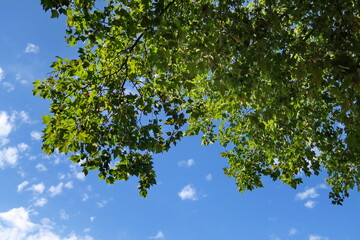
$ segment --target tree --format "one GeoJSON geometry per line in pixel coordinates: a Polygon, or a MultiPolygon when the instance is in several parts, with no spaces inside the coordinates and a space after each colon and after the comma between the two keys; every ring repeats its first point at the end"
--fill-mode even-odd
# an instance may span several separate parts
{"type": "Polygon", "coordinates": [[[234,177],[240,192],[263,186],[262,179],[266,175],[274,180],[280,180],[294,188],[302,182],[302,176],[318,175],[320,171],[328,171],[326,181],[332,188],[329,196],[335,204],[341,204],[351,188],[360,190],[360,78],[359,54],[360,50],[360,2],[356,0],[291,1],[273,0],[242,1],[238,0],[108,0],[104,2],[93,0],[42,0],[43,9],[51,10],[52,16],[67,15],[66,40],[70,46],[78,46],[78,59],[59,58],[51,65],[54,70],[48,78],[34,83],[34,94],[51,101],[51,114],[43,117],[44,125],[43,150],[50,155],[55,149],[63,153],[71,152],[70,160],[81,165],[85,174],[90,170],[98,170],[100,178],[111,184],[118,180],[126,180],[131,176],[139,177],[140,194],[146,197],[147,189],[156,182],[152,159],[154,154],[166,151],[187,135],[202,135],[202,144],[207,145],[218,141],[224,148],[222,156],[228,159],[229,165],[224,171],[226,175],[234,177]]]}

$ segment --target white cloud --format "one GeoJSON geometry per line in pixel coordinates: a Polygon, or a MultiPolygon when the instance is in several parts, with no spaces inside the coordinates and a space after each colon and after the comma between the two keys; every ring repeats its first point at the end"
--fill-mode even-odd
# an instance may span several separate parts
{"type": "MultiPolygon", "coordinates": [[[[14,208],[8,211],[9,212],[4,212],[0,213],[0,219],[4,221],[8,226],[12,226],[18,230],[21,231],[26,231],[24,232],[32,231],[36,226],[37,225],[29,221],[29,212],[22,207],[19,208],[14,208]]],[[[0,237],[0,239],[4,239],[5,238],[0,237]]],[[[1,232],[0,235],[1,236],[1,232]]]]}
{"type": "Polygon", "coordinates": [[[6,113],[8,112],[0,111],[0,146],[2,146],[6,145],[9,141],[7,138],[8,136],[11,132],[14,127],[12,122],[10,120],[10,116],[6,113]]]}
{"type": "Polygon", "coordinates": [[[91,218],[90,216],[90,220],[92,223],[95,219],[95,217],[93,215],[91,218]]]}
{"type": "Polygon", "coordinates": [[[75,175],[77,179],[81,180],[82,181],[86,180],[85,179],[85,176],[83,172],[77,172],[75,175]]]}
{"type": "Polygon", "coordinates": [[[34,206],[42,207],[48,203],[46,202],[48,202],[46,198],[40,198],[36,200],[34,204],[34,206]]]}
{"type": "Polygon", "coordinates": [[[66,178],[66,174],[61,173],[60,172],[58,177],[60,181],[61,180],[62,180],[66,178]]]}
{"type": "Polygon", "coordinates": [[[72,189],[73,187],[73,183],[74,182],[71,181],[67,182],[64,186],[65,188],[72,189]]]}
{"type": "Polygon", "coordinates": [[[88,200],[89,199],[89,195],[85,193],[82,195],[82,201],[84,202],[88,200]]]}
{"type": "Polygon", "coordinates": [[[20,192],[30,183],[28,181],[24,181],[17,186],[17,191],[20,192]]]}
{"type": "Polygon", "coordinates": [[[317,198],[320,196],[317,191],[319,190],[317,189],[325,189],[328,187],[324,184],[321,184],[311,188],[305,190],[305,191],[297,193],[295,197],[296,200],[306,200],[306,202],[304,204],[305,207],[310,208],[314,208],[316,204],[316,201],[312,200],[313,199],[317,198]]]}
{"type": "Polygon", "coordinates": [[[21,152],[23,152],[29,149],[29,146],[28,145],[24,143],[21,143],[17,145],[18,150],[21,152]]]}
{"type": "Polygon", "coordinates": [[[298,230],[295,228],[291,228],[290,227],[289,234],[287,235],[292,236],[296,234],[297,234],[298,230]]]}
{"type": "Polygon", "coordinates": [[[103,200],[100,202],[95,203],[97,204],[99,208],[102,208],[106,206],[109,201],[110,200],[103,200]]]}
{"type": "Polygon", "coordinates": [[[326,237],[322,237],[318,235],[310,235],[309,238],[309,240],[328,240],[330,239],[326,237]]]}
{"type": "Polygon", "coordinates": [[[17,111],[12,112],[11,115],[4,111],[0,111],[0,147],[7,145],[9,141],[8,137],[15,127],[15,122],[18,118],[19,119],[23,122],[28,123],[30,123],[28,114],[24,111],[17,112],[17,111]]]}
{"type": "Polygon", "coordinates": [[[60,218],[63,220],[68,220],[69,219],[69,215],[66,213],[64,209],[61,209],[60,212],[60,218]]]}
{"type": "Polygon", "coordinates": [[[271,235],[270,238],[270,240],[282,240],[280,238],[275,235],[271,235]]]}
{"type": "Polygon", "coordinates": [[[309,238],[309,240],[321,240],[321,237],[316,235],[310,235],[309,238]]]}
{"type": "Polygon", "coordinates": [[[205,178],[207,181],[211,181],[212,179],[212,174],[208,173],[210,174],[207,174],[205,178]]]}
{"type": "Polygon", "coordinates": [[[21,74],[17,73],[15,77],[16,80],[22,84],[27,84],[28,82],[26,80],[22,79],[22,78],[21,74]]]}
{"type": "Polygon", "coordinates": [[[13,83],[7,82],[3,82],[2,85],[6,90],[7,92],[11,92],[15,90],[15,85],[11,84],[13,83]]]}
{"type": "Polygon", "coordinates": [[[192,185],[186,185],[178,194],[179,197],[183,200],[198,200],[197,191],[192,185]]]}
{"type": "Polygon", "coordinates": [[[309,201],[305,202],[304,206],[308,208],[314,208],[316,203],[316,202],[312,200],[307,200],[309,201]]]}
{"type": "Polygon", "coordinates": [[[85,175],[82,171],[81,173],[78,169],[80,168],[76,165],[72,164],[71,166],[70,164],[70,169],[74,176],[78,179],[82,181],[86,180],[85,179],[85,175]]]}
{"type": "Polygon", "coordinates": [[[300,200],[304,200],[310,198],[317,198],[319,195],[316,190],[315,188],[310,188],[308,189],[303,192],[297,193],[296,195],[296,199],[300,200]]]}
{"type": "Polygon", "coordinates": [[[165,237],[162,231],[160,231],[154,236],[149,237],[149,238],[154,239],[164,239],[165,237]]]}
{"type": "Polygon", "coordinates": [[[60,164],[61,160],[61,159],[59,156],[55,156],[54,162],[52,162],[56,165],[60,164]]]}
{"type": "Polygon", "coordinates": [[[328,188],[327,184],[323,184],[325,183],[318,185],[318,188],[321,189],[327,189],[328,188]]]}
{"type": "Polygon", "coordinates": [[[21,112],[14,112],[13,115],[15,118],[19,118],[22,122],[29,123],[30,123],[29,117],[28,113],[24,111],[19,111],[21,112]]]}
{"type": "Polygon", "coordinates": [[[7,166],[14,166],[17,162],[19,156],[18,153],[18,149],[15,147],[9,147],[0,150],[0,169],[2,169],[6,167],[7,166]]]}
{"type": "Polygon", "coordinates": [[[15,146],[3,148],[4,149],[0,149],[0,169],[2,169],[6,167],[7,166],[12,166],[16,165],[17,162],[19,157],[19,153],[22,152],[26,151],[29,147],[28,145],[24,143],[19,143],[15,148],[15,146]]]}
{"type": "Polygon", "coordinates": [[[32,131],[31,134],[31,138],[35,140],[41,140],[42,134],[41,132],[36,131],[32,131]]]}
{"type": "Polygon", "coordinates": [[[190,167],[194,165],[195,163],[196,162],[192,159],[187,159],[189,160],[184,161],[186,160],[180,161],[179,160],[178,165],[181,167],[185,166],[186,167],[190,167]]]}
{"type": "Polygon", "coordinates": [[[47,170],[47,169],[44,165],[39,163],[39,164],[36,165],[36,169],[40,172],[48,171],[47,170]]]}
{"type": "Polygon", "coordinates": [[[39,47],[34,44],[30,43],[28,43],[25,49],[25,53],[38,53],[39,51],[39,47]]]}
{"type": "Polygon", "coordinates": [[[6,212],[0,213],[0,239],[3,240],[61,240],[93,240],[93,238],[88,235],[82,236],[72,233],[67,236],[61,236],[54,231],[54,225],[48,218],[43,218],[40,223],[36,224],[31,221],[29,215],[29,211],[22,207],[18,208],[14,208],[6,212]]]}
{"type": "Polygon", "coordinates": [[[1,81],[5,78],[5,74],[4,70],[0,67],[0,81],[1,81]]]}
{"type": "Polygon", "coordinates": [[[59,195],[62,191],[62,189],[64,185],[61,181],[57,186],[52,186],[49,188],[50,196],[53,197],[59,195]]]}
{"type": "Polygon", "coordinates": [[[0,81],[1,83],[2,81],[1,85],[8,91],[6,92],[10,92],[14,90],[15,88],[15,86],[9,82],[6,81],[2,82],[3,78],[4,80],[5,78],[5,74],[4,70],[0,67],[0,81]]]}
{"type": "Polygon", "coordinates": [[[26,172],[21,169],[21,166],[18,172],[18,174],[22,177],[20,178],[24,178],[26,176],[26,172]]]}
{"type": "MultiPolygon", "coordinates": [[[[51,239],[56,240],[60,240],[60,237],[56,234],[47,229],[41,229],[40,231],[35,233],[35,234],[28,236],[27,240],[49,240],[51,239]]],[[[64,238],[64,240],[68,240],[68,238],[64,238]]]]}
{"type": "Polygon", "coordinates": [[[9,120],[12,124],[13,122],[14,124],[15,120],[19,120],[24,123],[31,123],[28,113],[24,111],[13,111],[9,116],[9,120]]]}
{"type": "Polygon", "coordinates": [[[38,183],[40,184],[34,184],[30,187],[32,188],[27,189],[33,191],[35,193],[43,194],[41,193],[43,193],[45,189],[45,185],[42,183],[38,183]]]}

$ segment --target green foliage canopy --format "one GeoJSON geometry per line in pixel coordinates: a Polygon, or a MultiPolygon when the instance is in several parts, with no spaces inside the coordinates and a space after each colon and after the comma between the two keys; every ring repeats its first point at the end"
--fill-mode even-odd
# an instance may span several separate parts
{"type": "Polygon", "coordinates": [[[109,0],[105,1],[87,0],[42,0],[43,9],[51,10],[52,16],[67,15],[66,40],[70,46],[78,46],[77,59],[64,59],[60,57],[52,64],[53,72],[48,78],[34,83],[34,94],[51,100],[51,114],[43,117],[44,125],[43,150],[50,155],[55,149],[63,153],[71,152],[71,160],[82,165],[85,175],[90,170],[98,170],[100,178],[112,183],[117,180],[126,180],[131,176],[139,177],[140,194],[146,197],[147,189],[156,183],[152,155],[166,151],[187,135],[202,135],[202,144],[207,145],[218,141],[224,148],[222,156],[228,159],[229,166],[223,170],[235,179],[240,192],[263,186],[262,177],[267,176],[275,180],[280,180],[294,188],[302,182],[302,176],[318,175],[321,170],[327,171],[327,182],[332,188],[329,196],[335,204],[341,204],[349,190],[360,187],[360,61],[360,0],[289,1],[275,0],[242,1],[238,0],[109,0]]]}

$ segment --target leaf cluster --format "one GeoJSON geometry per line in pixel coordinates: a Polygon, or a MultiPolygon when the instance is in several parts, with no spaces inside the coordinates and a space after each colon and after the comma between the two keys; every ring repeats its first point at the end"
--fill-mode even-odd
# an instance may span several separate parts
{"type": "Polygon", "coordinates": [[[146,189],[156,182],[151,155],[166,151],[185,135],[202,135],[202,144],[207,145],[219,141],[224,148],[222,156],[228,159],[229,165],[224,172],[235,179],[240,192],[263,186],[262,177],[267,176],[274,180],[280,180],[295,188],[301,183],[304,176],[318,175],[322,171],[327,171],[327,183],[333,188],[329,196],[335,204],[341,204],[349,190],[360,187],[360,129],[359,125],[360,107],[359,57],[360,47],[360,2],[356,0],[332,1],[278,1],[188,0],[184,1],[168,0],[109,0],[104,3],[93,0],[54,1],[44,0],[42,4],[46,10],[51,9],[67,15],[67,41],[70,46],[78,45],[78,59],[58,59],[53,64],[54,74],[42,81],[35,82],[34,93],[51,100],[51,115],[44,117],[44,151],[50,153],[56,149],[63,153],[73,152],[71,160],[82,165],[85,173],[92,169],[99,170],[99,176],[111,183],[117,180],[126,180],[132,175],[140,177],[140,193],[146,196],[146,189]]]}

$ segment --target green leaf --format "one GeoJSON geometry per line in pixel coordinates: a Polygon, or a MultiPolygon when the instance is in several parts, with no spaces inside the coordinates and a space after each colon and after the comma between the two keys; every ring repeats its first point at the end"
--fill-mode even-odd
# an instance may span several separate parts
{"type": "Polygon", "coordinates": [[[53,9],[52,11],[51,9],[51,18],[58,18],[59,16],[59,12],[58,11],[53,9]]]}
{"type": "Polygon", "coordinates": [[[38,80],[34,81],[33,84],[34,88],[38,88],[41,84],[42,83],[38,80]]]}
{"type": "Polygon", "coordinates": [[[49,115],[44,115],[42,116],[43,124],[47,124],[46,125],[50,123],[51,119],[51,116],[49,115]]]}

